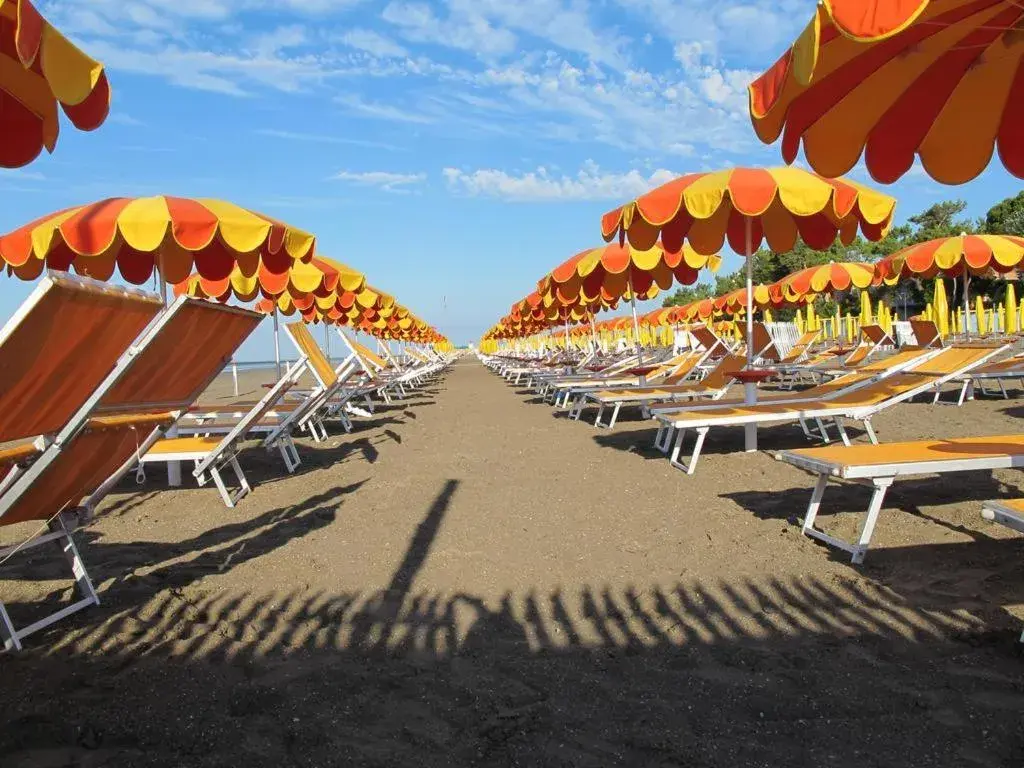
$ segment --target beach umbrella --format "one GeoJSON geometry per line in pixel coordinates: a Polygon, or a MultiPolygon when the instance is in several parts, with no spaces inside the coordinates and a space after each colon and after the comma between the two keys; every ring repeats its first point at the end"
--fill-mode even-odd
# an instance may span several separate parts
{"type": "Polygon", "coordinates": [[[979,335],[985,335],[987,332],[985,312],[982,297],[978,294],[975,298],[975,313],[977,325],[977,330],[979,335]]]}
{"type": "Polygon", "coordinates": [[[829,0],[819,3],[814,17],[790,49],[749,87],[749,108],[755,131],[764,143],[773,143],[782,135],[782,154],[787,163],[795,161],[801,142],[809,166],[826,176],[838,176],[854,168],[862,154],[868,171],[878,182],[891,183],[911,169],[916,155],[927,173],[944,184],[960,184],[978,176],[988,164],[995,148],[1004,167],[1018,177],[1024,176],[1024,79],[1021,67],[1020,29],[1024,23],[1024,6],[1017,0],[829,0]]]}
{"type": "Polygon", "coordinates": [[[970,313],[969,293],[971,276],[1010,272],[1024,262],[1024,238],[1010,235],[962,234],[955,236],[938,238],[911,245],[880,260],[875,266],[877,276],[886,284],[892,285],[902,277],[929,278],[939,275],[960,276],[964,277],[963,306],[965,313],[970,313]]]}
{"type": "Polygon", "coordinates": [[[0,167],[15,168],[26,165],[35,159],[44,148],[53,153],[59,134],[58,104],[75,128],[87,131],[98,128],[108,116],[111,93],[104,67],[68,41],[57,29],[47,22],[29,0],[0,0],[0,156],[0,167]]]}
{"type": "Polygon", "coordinates": [[[1005,303],[1005,314],[1004,333],[1017,333],[1019,329],[1018,322],[1017,305],[1014,284],[1008,281],[1006,290],[1005,303]]]}
{"type": "Polygon", "coordinates": [[[777,300],[796,301],[813,294],[831,293],[848,290],[852,288],[863,289],[881,284],[881,278],[877,275],[874,264],[858,262],[829,262],[828,264],[816,265],[799,270],[771,284],[769,289],[777,300]]]}
{"type": "Polygon", "coordinates": [[[220,200],[159,197],[113,198],[49,214],[0,237],[0,265],[21,279],[36,279],[45,268],[74,272],[99,280],[109,280],[116,269],[127,283],[145,284],[156,272],[164,285],[185,281],[193,271],[210,280],[230,278],[234,269],[261,282],[284,277],[296,261],[309,260],[315,252],[315,239],[311,234],[271,218],[220,200]]]}
{"type": "Polygon", "coordinates": [[[813,302],[808,302],[806,306],[806,320],[805,325],[807,332],[812,332],[820,330],[820,323],[816,315],[814,304],[813,302]]]}
{"type": "Polygon", "coordinates": [[[859,322],[861,326],[869,325],[873,322],[870,296],[866,290],[861,290],[859,295],[860,303],[860,311],[859,322]]]}
{"type": "Polygon", "coordinates": [[[949,310],[944,283],[942,278],[937,278],[934,283],[932,307],[934,321],[939,330],[940,336],[945,337],[949,335],[949,310]]]}
{"type": "Polygon", "coordinates": [[[585,250],[574,255],[537,281],[538,292],[546,303],[556,303],[566,306],[584,306],[589,308],[612,303],[624,298],[629,299],[634,320],[634,335],[640,356],[642,343],[635,303],[637,298],[648,299],[669,288],[676,282],[686,285],[696,283],[700,269],[707,267],[716,270],[720,261],[717,254],[700,255],[690,248],[681,244],[673,250],[667,249],[655,241],[644,248],[637,248],[624,244],[613,244],[585,250]]]}
{"type": "MultiPolygon", "coordinates": [[[[214,279],[195,273],[174,286],[175,295],[185,294],[225,302],[232,298],[242,302],[248,302],[260,298],[276,299],[286,293],[294,303],[298,299],[297,310],[309,309],[315,302],[326,312],[340,292],[361,293],[366,285],[365,275],[343,264],[323,256],[314,256],[308,262],[296,261],[283,273],[259,272],[247,275],[236,265],[227,277],[214,279]]],[[[270,312],[273,320],[275,359],[278,378],[281,374],[280,336],[277,304],[275,301],[270,312]]],[[[325,326],[328,356],[330,348],[325,326]]]]}
{"type": "MultiPolygon", "coordinates": [[[[764,240],[774,252],[789,252],[800,238],[813,249],[826,250],[839,237],[844,244],[851,244],[858,230],[870,241],[882,239],[892,224],[895,199],[845,179],[828,179],[797,168],[737,168],[720,171],[691,174],[677,178],[603,215],[602,233],[607,242],[617,238],[639,249],[652,248],[659,238],[665,250],[677,251],[685,241],[699,254],[716,254],[727,240],[734,251],[746,256],[746,284],[752,298],[753,281],[751,257],[764,240]]],[[[746,429],[746,449],[756,450],[756,426],[746,429]]],[[[756,385],[745,381],[746,401],[756,403],[756,385]]],[[[753,324],[752,311],[747,311],[747,344],[752,347],[753,324]]]]}

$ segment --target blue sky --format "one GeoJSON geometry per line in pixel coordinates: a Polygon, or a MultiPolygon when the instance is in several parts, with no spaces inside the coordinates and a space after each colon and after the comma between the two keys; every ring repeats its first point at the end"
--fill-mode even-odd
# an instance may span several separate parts
{"type": "MultiPolygon", "coordinates": [[[[756,2],[677,0],[221,0],[54,0],[40,5],[55,24],[108,66],[114,93],[113,116],[97,133],[80,134],[65,126],[57,152],[20,171],[0,173],[0,229],[7,230],[52,210],[109,196],[159,194],[220,197],[276,216],[317,234],[320,252],[349,263],[459,343],[475,339],[546,271],[580,249],[600,244],[599,219],[602,212],[680,173],[733,166],[780,164],[778,150],[756,142],[746,112],[745,85],[775,60],[813,12],[811,0],[756,2]]],[[[942,188],[916,169],[891,189],[903,219],[941,198],[962,197],[974,216],[1020,188],[1019,181],[996,169],[962,188],[942,188]]],[[[0,283],[0,315],[8,316],[30,287],[8,279],[0,283]]],[[[265,359],[271,352],[269,328],[261,328],[241,356],[265,359]]],[[[735,269],[739,258],[730,257],[722,269],[735,269]]]]}

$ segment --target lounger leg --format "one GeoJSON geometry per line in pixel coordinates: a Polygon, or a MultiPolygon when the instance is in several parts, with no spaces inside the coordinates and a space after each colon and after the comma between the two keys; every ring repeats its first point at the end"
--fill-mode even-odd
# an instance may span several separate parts
{"type": "Polygon", "coordinates": [[[277,440],[277,445],[287,470],[289,474],[293,473],[299,464],[299,459],[296,448],[293,440],[287,435],[277,440]]]}
{"type": "Polygon", "coordinates": [[[2,640],[4,649],[8,651],[18,651],[22,650],[22,645],[18,633],[11,620],[2,602],[0,602],[0,640],[2,640]]]}
{"type": "Polygon", "coordinates": [[[802,527],[802,533],[805,535],[814,535],[810,532],[814,529],[814,524],[818,513],[823,495],[827,487],[828,481],[828,476],[822,473],[819,477],[811,497],[804,520],[802,527]]]}
{"type": "Polygon", "coordinates": [[[888,489],[891,485],[894,478],[875,478],[873,481],[874,489],[867,514],[863,523],[856,547],[853,549],[851,562],[855,564],[863,563],[870,544],[870,540],[888,489]]]}
{"type": "Polygon", "coordinates": [[[670,463],[674,466],[684,471],[689,475],[694,474],[697,462],[699,458],[703,443],[706,437],[708,431],[708,427],[696,428],[697,435],[690,459],[688,463],[679,461],[679,457],[682,448],[684,435],[686,430],[680,429],[677,436],[670,459],[670,463]]]}
{"type": "Polygon", "coordinates": [[[961,388],[957,402],[957,407],[962,406],[967,398],[968,392],[970,385],[970,380],[965,380],[962,384],[961,388]]]}
{"type": "Polygon", "coordinates": [[[250,492],[251,488],[237,459],[237,455],[231,455],[230,464],[234,472],[239,483],[239,490],[234,496],[235,503],[250,492]]]}
{"type": "Polygon", "coordinates": [[[832,421],[835,423],[837,430],[844,445],[848,447],[852,444],[846,430],[839,417],[837,417],[832,421]]]}
{"type": "Polygon", "coordinates": [[[999,386],[1003,399],[1008,399],[1008,395],[1004,385],[1002,379],[996,379],[999,386]]]}
{"type": "MultiPolygon", "coordinates": [[[[595,427],[600,427],[604,426],[601,422],[605,407],[603,403],[598,403],[598,409],[594,424],[595,427]]],[[[660,433],[660,427],[659,430],[660,433]]],[[[656,440],[657,443],[657,437],[656,440]]]]}
{"type": "Polygon", "coordinates": [[[62,538],[58,540],[60,548],[72,571],[78,592],[83,601],[92,604],[99,604],[99,599],[72,536],[71,531],[67,528],[62,515],[48,522],[48,526],[52,532],[62,533],[62,538]]]}
{"type": "Polygon", "coordinates": [[[225,484],[222,478],[218,467],[215,466],[210,468],[210,473],[220,494],[223,501],[228,508],[232,508],[235,506],[231,495],[227,489],[225,484]]]}
{"type": "Polygon", "coordinates": [[[622,404],[621,402],[617,402],[614,406],[608,427],[610,429],[614,427],[616,423],[622,404]]]}
{"type": "Polygon", "coordinates": [[[375,406],[373,401],[369,394],[365,394],[363,398],[365,402],[367,411],[371,414],[375,413],[374,412],[375,406]]]}
{"type": "Polygon", "coordinates": [[[863,420],[864,427],[871,443],[875,445],[878,445],[877,437],[872,424],[869,418],[863,420]]]}
{"type": "Polygon", "coordinates": [[[671,445],[674,431],[674,427],[670,424],[663,422],[659,422],[659,426],[655,437],[654,448],[663,453],[668,453],[671,445]]]}

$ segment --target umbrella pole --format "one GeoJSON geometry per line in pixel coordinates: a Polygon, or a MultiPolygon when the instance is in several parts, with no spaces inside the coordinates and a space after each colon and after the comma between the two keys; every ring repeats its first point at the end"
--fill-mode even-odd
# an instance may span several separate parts
{"type": "Polygon", "coordinates": [[[281,376],[281,363],[279,337],[279,324],[277,307],[275,307],[273,314],[274,341],[275,355],[275,360],[277,379],[280,380],[281,376]]]}
{"type": "Polygon", "coordinates": [[[564,320],[565,342],[565,350],[568,355],[569,349],[569,328],[568,313],[564,320]]]}
{"type": "MultiPolygon", "coordinates": [[[[745,217],[745,223],[746,297],[746,328],[747,356],[746,367],[751,369],[753,360],[753,317],[752,294],[753,275],[752,266],[752,222],[750,217],[745,217]]],[[[757,450],[757,429],[756,424],[747,424],[745,428],[745,452],[752,452],[757,450]]],[[[744,403],[753,404],[757,402],[757,382],[749,381],[744,383],[744,403]]]]}
{"type": "MultiPolygon", "coordinates": [[[[963,297],[964,317],[964,329],[965,338],[970,339],[970,314],[969,295],[970,275],[965,266],[964,273],[963,297]]],[[[980,320],[979,322],[979,330],[980,328],[980,320]]]]}
{"type": "Polygon", "coordinates": [[[328,324],[325,321],[324,326],[325,350],[327,359],[330,363],[331,358],[330,345],[330,337],[328,324]]]}
{"type": "Polygon", "coordinates": [[[590,321],[590,325],[592,338],[594,349],[595,354],[597,354],[598,348],[598,340],[596,331],[596,327],[593,313],[591,312],[589,317],[590,321]]]}
{"type": "Polygon", "coordinates": [[[630,300],[636,345],[637,361],[638,366],[642,365],[642,349],[639,331],[639,324],[635,301],[635,292],[633,286],[631,267],[628,276],[628,280],[630,295],[630,300]]]}

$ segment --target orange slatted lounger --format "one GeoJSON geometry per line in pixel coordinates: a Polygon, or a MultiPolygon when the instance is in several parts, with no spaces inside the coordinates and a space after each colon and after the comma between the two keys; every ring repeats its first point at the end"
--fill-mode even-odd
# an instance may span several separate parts
{"type": "Polygon", "coordinates": [[[726,354],[703,379],[691,383],[673,384],[666,383],[659,386],[601,390],[587,393],[587,399],[598,405],[598,411],[595,421],[595,427],[613,428],[622,408],[628,406],[644,406],[649,404],[674,403],[677,409],[681,401],[692,399],[705,399],[716,400],[724,395],[735,380],[730,375],[746,367],[746,358],[738,355],[726,354]],[[607,407],[612,407],[612,413],[607,426],[600,421],[607,407]]]}
{"type": "Polygon", "coordinates": [[[986,471],[1003,468],[1024,468],[1024,435],[1014,435],[890,443],[878,445],[834,446],[783,452],[777,458],[817,474],[818,480],[803,523],[803,533],[850,553],[855,564],[863,562],[888,489],[897,478],[913,475],[925,475],[967,471],[986,471]],[[874,490],[856,543],[852,544],[826,534],[814,527],[828,480],[833,479],[862,483],[874,490]]]}
{"type": "Polygon", "coordinates": [[[656,413],[655,418],[661,422],[659,430],[671,429],[675,436],[671,457],[671,464],[692,475],[708,431],[713,427],[729,427],[799,422],[808,435],[806,421],[833,421],[845,445],[850,443],[842,419],[862,421],[872,443],[877,442],[870,419],[882,410],[924,393],[936,392],[946,383],[960,377],[1006,349],[1002,347],[950,347],[904,370],[864,386],[816,400],[790,404],[770,402],[730,407],[712,407],[656,413]],[[686,432],[691,429],[698,434],[690,460],[687,464],[679,460],[686,432]]]}
{"type": "MultiPolygon", "coordinates": [[[[928,358],[936,356],[940,350],[905,350],[883,359],[877,360],[805,389],[796,391],[791,390],[759,393],[758,403],[795,405],[847,393],[924,362],[928,358]]],[[[684,406],[689,413],[732,406],[741,407],[746,404],[742,397],[724,398],[707,403],[694,402],[684,406]]],[[[802,420],[801,425],[808,439],[832,442],[825,423],[820,419],[813,419],[814,427],[802,420]]],[[[654,446],[663,452],[669,451],[674,430],[664,422],[659,422],[659,427],[655,437],[654,446]]],[[[679,402],[654,403],[647,406],[650,415],[655,416],[660,412],[667,412],[681,408],[679,402]]]]}
{"type": "Polygon", "coordinates": [[[802,363],[807,360],[811,348],[818,340],[822,331],[810,331],[803,334],[791,348],[788,353],[780,358],[777,362],[778,365],[794,365],[802,363]]]}
{"type": "Polygon", "coordinates": [[[707,357],[707,353],[702,351],[685,353],[636,370],[628,369],[621,374],[605,379],[598,378],[576,382],[556,388],[555,405],[569,408],[569,418],[578,419],[590,393],[612,387],[629,389],[650,386],[678,384],[692,375],[707,357]]]}
{"type": "MultiPolygon", "coordinates": [[[[264,317],[259,314],[206,301],[181,297],[154,320],[44,449],[6,485],[0,499],[0,524],[38,520],[45,521],[52,531],[43,540],[63,539],[62,547],[72,567],[81,600],[19,631],[5,613],[0,618],[0,628],[9,647],[19,647],[20,639],[62,617],[99,601],[71,535],[74,525],[86,522],[97,505],[132,466],[163,445],[180,446],[197,438],[160,439],[231,358],[237,348],[264,317]]],[[[194,474],[203,483],[207,472],[219,474],[220,467],[231,463],[239,473],[242,486],[248,489],[235,458],[235,445],[210,439],[203,444],[204,457],[194,474]]]]}
{"type": "Polygon", "coordinates": [[[75,504],[88,492],[90,481],[100,482],[123,461],[115,452],[127,440],[133,452],[155,426],[168,426],[173,418],[159,415],[154,419],[111,423],[100,421],[72,425],[73,419],[115,367],[125,350],[164,308],[156,295],[57,273],[48,274],[0,331],[0,511],[0,527],[25,523],[39,524],[35,534],[19,545],[0,548],[0,560],[51,542],[60,548],[74,575],[80,598],[73,603],[25,627],[17,628],[0,601],[0,637],[6,649],[20,649],[22,638],[98,601],[72,537],[75,504]],[[28,487],[28,494],[17,487],[29,474],[44,469],[53,455],[59,455],[59,467],[28,487]]]}
{"type": "Polygon", "coordinates": [[[927,348],[932,347],[942,347],[944,344],[936,324],[930,320],[911,319],[910,322],[913,333],[918,346],[927,348]]]}
{"type": "Polygon", "coordinates": [[[1024,390],[1024,355],[1018,355],[1003,360],[989,363],[976,369],[969,374],[972,390],[979,388],[984,395],[994,394],[985,386],[987,382],[995,381],[1003,398],[1007,400],[1009,396],[1003,382],[1010,379],[1018,379],[1024,390]]]}

